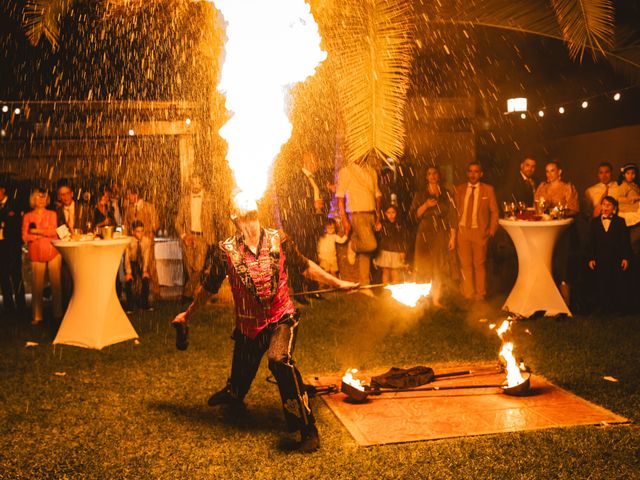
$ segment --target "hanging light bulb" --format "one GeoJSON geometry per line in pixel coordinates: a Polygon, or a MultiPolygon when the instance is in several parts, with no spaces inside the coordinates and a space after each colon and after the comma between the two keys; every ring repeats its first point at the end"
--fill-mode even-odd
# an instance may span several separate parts
{"type": "Polygon", "coordinates": [[[135,131],[133,129],[129,129],[128,134],[129,136],[133,136],[135,135],[135,131]]]}
{"type": "Polygon", "coordinates": [[[586,109],[587,108],[589,104],[587,100],[583,101],[581,105],[583,109],[586,109]]]}
{"type": "Polygon", "coordinates": [[[186,118],[185,123],[187,124],[185,125],[189,125],[191,124],[191,120],[190,118],[186,118]]]}
{"type": "Polygon", "coordinates": [[[621,97],[621,94],[618,92],[616,92],[613,96],[613,100],[615,101],[619,101],[621,97]]]}
{"type": "Polygon", "coordinates": [[[21,113],[21,109],[19,108],[15,108],[14,112],[17,116],[18,115],[21,113]]]}
{"type": "Polygon", "coordinates": [[[558,111],[560,114],[564,114],[565,112],[565,108],[561,106],[562,107],[559,107],[558,111]]]}
{"type": "Polygon", "coordinates": [[[3,113],[7,113],[9,111],[9,107],[7,105],[3,105],[2,107],[2,111],[3,113]]]}
{"type": "Polygon", "coordinates": [[[524,120],[524,118],[525,120],[527,116],[526,113],[521,113],[520,116],[520,118],[524,120]]]}
{"type": "Polygon", "coordinates": [[[540,117],[544,117],[545,113],[543,110],[539,110],[538,112],[538,116],[540,117]]]}

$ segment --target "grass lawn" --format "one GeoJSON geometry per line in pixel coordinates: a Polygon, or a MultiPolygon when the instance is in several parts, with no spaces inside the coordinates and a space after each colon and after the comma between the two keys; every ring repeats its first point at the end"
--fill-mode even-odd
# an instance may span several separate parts
{"type": "MultiPolygon", "coordinates": [[[[319,398],[314,403],[321,437],[322,449],[311,456],[289,452],[295,437],[286,433],[276,387],[268,383],[265,361],[247,398],[249,414],[239,419],[206,405],[207,396],[224,385],[230,366],[233,308],[227,304],[209,305],[192,323],[189,349],[185,352],[176,351],[174,332],[168,322],[181,308],[175,304],[162,304],[155,311],[134,314],[132,321],[140,336],[140,343],[127,342],[96,351],[66,346],[52,347],[48,334],[9,317],[0,321],[0,479],[33,478],[215,478],[292,479],[321,478],[558,478],[623,479],[640,478],[640,380],[637,373],[640,336],[638,317],[579,317],[560,322],[548,317],[515,325],[516,350],[534,370],[560,386],[631,419],[632,425],[579,427],[361,448],[319,398]],[[39,347],[25,348],[28,339],[40,342],[39,347]],[[618,384],[603,380],[605,374],[619,379],[618,384]]],[[[331,373],[351,367],[370,368],[497,360],[499,339],[479,317],[497,318],[479,311],[410,311],[386,298],[373,300],[360,295],[338,295],[304,308],[295,357],[304,375],[331,373]]]]}

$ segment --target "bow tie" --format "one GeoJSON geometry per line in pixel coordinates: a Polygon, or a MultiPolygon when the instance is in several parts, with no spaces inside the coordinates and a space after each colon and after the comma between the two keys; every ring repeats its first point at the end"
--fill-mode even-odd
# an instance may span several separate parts
{"type": "Polygon", "coordinates": [[[602,220],[610,220],[614,217],[612,216],[602,216],[602,220]]]}

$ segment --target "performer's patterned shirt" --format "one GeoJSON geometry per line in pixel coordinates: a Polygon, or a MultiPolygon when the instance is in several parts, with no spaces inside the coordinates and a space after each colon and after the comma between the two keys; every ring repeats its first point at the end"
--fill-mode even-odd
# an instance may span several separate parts
{"type": "Polygon", "coordinates": [[[262,228],[256,256],[244,243],[242,235],[237,235],[215,245],[209,247],[201,280],[203,286],[209,293],[217,293],[224,279],[228,274],[236,309],[236,326],[241,333],[250,338],[255,338],[261,330],[271,323],[276,322],[286,314],[294,314],[295,307],[288,293],[287,271],[293,269],[301,273],[308,269],[308,260],[298,250],[294,242],[283,233],[276,230],[262,228]]]}

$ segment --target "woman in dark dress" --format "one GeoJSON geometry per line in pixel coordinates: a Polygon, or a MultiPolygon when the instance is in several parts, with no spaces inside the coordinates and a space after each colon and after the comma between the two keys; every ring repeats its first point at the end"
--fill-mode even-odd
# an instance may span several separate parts
{"type": "Polygon", "coordinates": [[[116,224],[113,208],[110,201],[110,187],[103,187],[100,192],[98,199],[93,211],[93,223],[96,229],[97,228],[116,224]]]}
{"type": "Polygon", "coordinates": [[[456,270],[450,265],[453,260],[451,254],[455,247],[456,239],[457,215],[453,202],[453,194],[441,183],[441,176],[439,168],[431,165],[427,170],[427,185],[425,190],[416,193],[411,206],[411,212],[417,224],[414,261],[417,282],[432,282],[431,298],[433,306],[440,308],[442,305],[440,301],[444,279],[456,270]]]}

